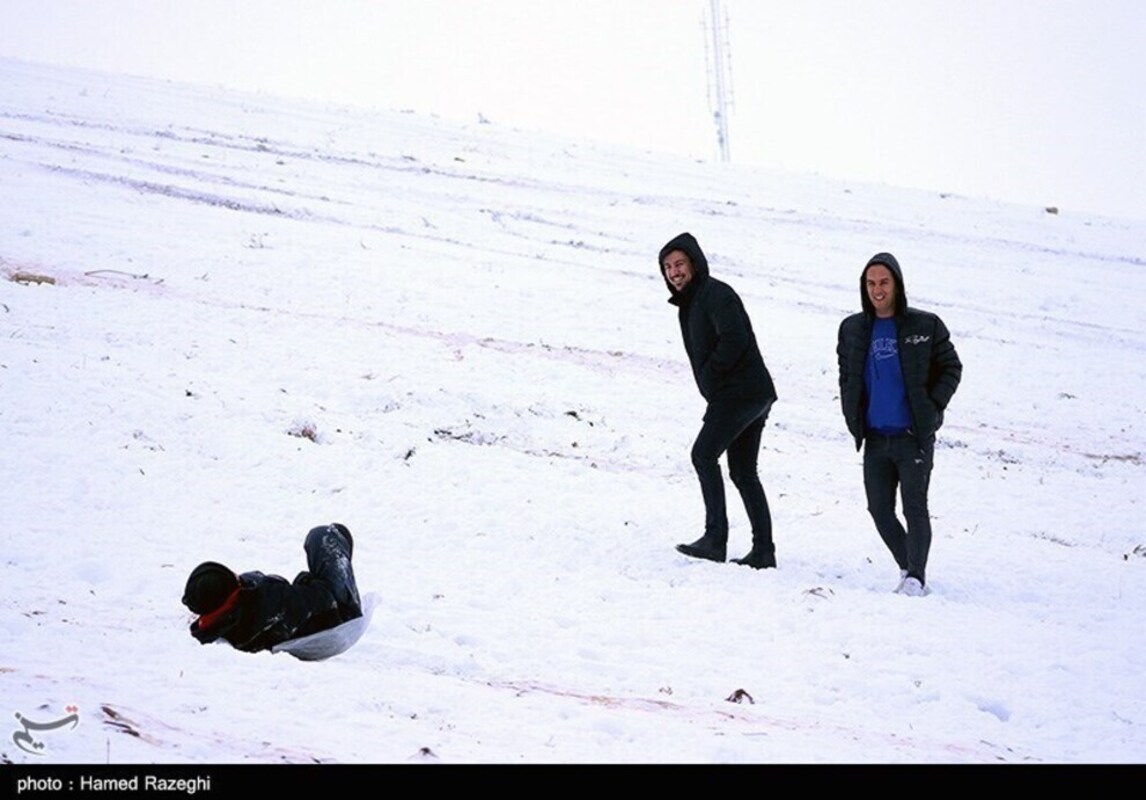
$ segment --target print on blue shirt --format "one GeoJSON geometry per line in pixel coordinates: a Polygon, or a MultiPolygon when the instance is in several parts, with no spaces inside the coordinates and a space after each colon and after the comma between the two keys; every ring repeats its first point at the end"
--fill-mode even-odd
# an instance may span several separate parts
{"type": "Polygon", "coordinates": [[[876,320],[873,326],[870,348],[865,363],[864,377],[868,400],[866,419],[868,429],[881,434],[890,435],[906,432],[911,428],[912,422],[899,356],[896,324],[893,318],[876,320]]]}

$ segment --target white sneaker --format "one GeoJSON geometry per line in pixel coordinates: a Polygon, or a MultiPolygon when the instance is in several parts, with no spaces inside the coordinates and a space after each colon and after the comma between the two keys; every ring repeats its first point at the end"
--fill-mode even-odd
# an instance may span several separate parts
{"type": "Polygon", "coordinates": [[[925,590],[923,584],[916,578],[912,577],[908,577],[904,580],[900,593],[912,597],[921,597],[925,595],[925,590]]]}
{"type": "Polygon", "coordinates": [[[894,593],[902,593],[905,581],[907,577],[907,570],[900,569],[900,578],[899,582],[894,590],[894,593]]]}

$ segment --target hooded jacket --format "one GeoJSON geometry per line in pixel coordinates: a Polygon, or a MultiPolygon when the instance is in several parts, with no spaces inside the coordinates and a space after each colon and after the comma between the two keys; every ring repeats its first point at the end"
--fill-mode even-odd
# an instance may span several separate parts
{"type": "Polygon", "coordinates": [[[849,430],[859,450],[866,435],[865,420],[868,399],[864,379],[864,368],[870,345],[875,312],[865,286],[867,270],[875,265],[883,265],[890,271],[895,283],[895,320],[900,364],[913,423],[911,432],[921,447],[931,441],[943,422],[943,413],[961,381],[962,365],[944,323],[935,314],[908,307],[901,267],[891,253],[879,253],[869,260],[861,273],[859,284],[862,312],[845,318],[839,329],[837,350],[841,407],[849,430]]]}
{"type": "Polygon", "coordinates": [[[707,260],[696,239],[690,233],[682,233],[667,243],[658,254],[658,266],[670,293],[669,302],[678,307],[678,316],[684,344],[699,391],[707,402],[754,400],[774,401],[777,397],[773,382],[758,347],[749,318],[739,297],[730,286],[710,276],[707,260]],[[663,268],[664,258],[675,249],[684,252],[690,259],[694,273],[690,282],[679,292],[669,282],[663,268]]]}

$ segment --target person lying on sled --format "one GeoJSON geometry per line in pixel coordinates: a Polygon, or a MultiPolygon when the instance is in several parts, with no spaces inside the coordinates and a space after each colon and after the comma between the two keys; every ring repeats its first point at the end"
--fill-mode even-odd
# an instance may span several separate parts
{"type": "Polygon", "coordinates": [[[304,541],[308,570],[300,573],[291,584],[279,576],[253,571],[238,575],[218,562],[205,562],[196,567],[189,576],[181,602],[198,617],[190,626],[190,634],[202,644],[224,640],[240,651],[255,652],[270,649],[285,642],[329,629],[362,616],[362,607],[351,563],[353,541],[349,529],[338,523],[312,529],[304,541]]]}

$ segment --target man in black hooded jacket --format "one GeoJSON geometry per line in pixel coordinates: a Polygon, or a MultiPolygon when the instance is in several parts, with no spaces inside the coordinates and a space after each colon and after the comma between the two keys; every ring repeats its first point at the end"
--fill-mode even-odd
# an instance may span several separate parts
{"type": "Polygon", "coordinates": [[[255,571],[238,575],[218,562],[204,562],[191,571],[182,601],[193,613],[200,615],[191,625],[190,632],[202,645],[223,639],[240,651],[253,652],[270,649],[276,645],[334,627],[363,615],[351,562],[354,541],[346,526],[337,523],[312,529],[305,540],[308,568],[289,583],[284,578],[255,571]]]}
{"type": "Polygon", "coordinates": [[[860,276],[861,313],[847,317],[840,326],[837,346],[841,408],[857,449],[864,448],[863,466],[868,508],[880,535],[900,569],[901,582],[895,591],[914,596],[924,595],[931,534],[928,494],[936,431],[941,427],[944,411],[961,381],[962,365],[942,319],[931,313],[908,307],[901,266],[891,253],[879,253],[869,260],[860,276]],[[902,496],[906,531],[896,515],[896,487],[902,496]]]}
{"type": "Polygon", "coordinates": [[[761,436],[770,408],[777,397],[773,382],[761,355],[750,322],[740,298],[729,285],[710,277],[707,260],[694,236],[684,232],[663,246],[657,260],[670,294],[669,302],[676,305],[684,344],[698,388],[707,403],[703,425],[690,454],[699,479],[706,509],[705,534],[693,543],[677,545],[677,550],[688,556],[722,562],[726,559],[728,528],[724,487],[718,459],[727,451],[730,478],[739,491],[752,527],[752,549],[746,556],[732,561],[758,569],[776,567],[770,509],[756,469],[761,436]]]}

